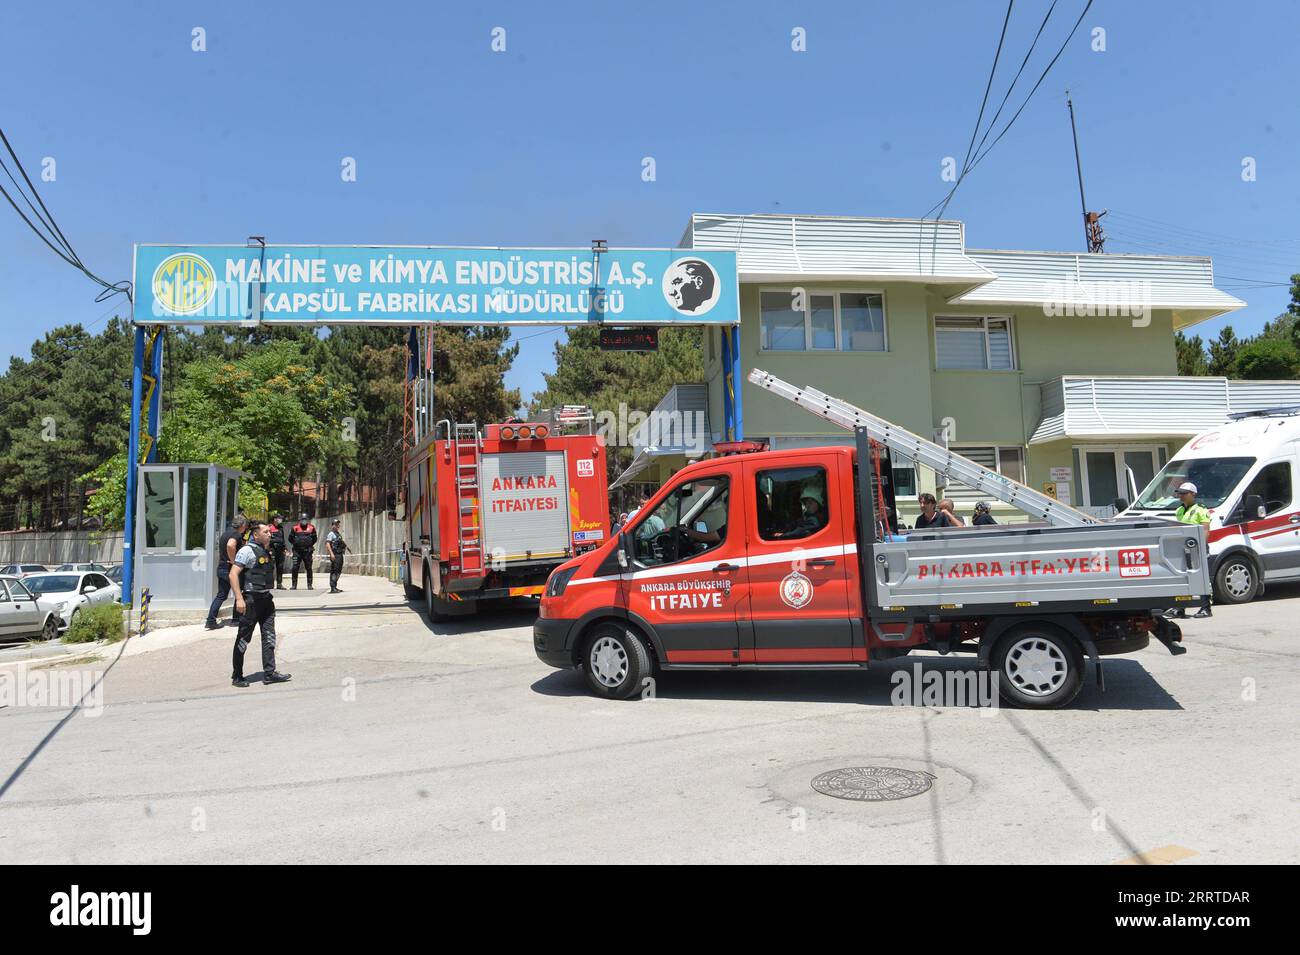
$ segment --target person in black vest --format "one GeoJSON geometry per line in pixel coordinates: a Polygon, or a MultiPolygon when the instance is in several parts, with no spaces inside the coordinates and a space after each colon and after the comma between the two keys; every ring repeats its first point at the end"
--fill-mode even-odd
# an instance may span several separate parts
{"type": "Polygon", "coordinates": [[[235,607],[241,618],[232,656],[232,685],[243,688],[249,685],[243,674],[244,656],[255,625],[260,629],[262,647],[263,683],[270,684],[288,681],[292,677],[276,670],[275,659],[276,640],[273,589],[275,576],[272,557],[268,550],[270,543],[270,526],[260,521],[252,521],[249,541],[236,554],[229,576],[230,586],[235,596],[235,607]]]}
{"type": "Polygon", "coordinates": [[[331,523],[331,528],[325,539],[325,546],[330,563],[330,593],[341,593],[337,585],[343,566],[344,554],[347,548],[346,544],[341,535],[341,521],[336,517],[331,523]]]}
{"type": "MultiPolygon", "coordinates": [[[[243,535],[247,526],[247,520],[244,515],[238,514],[219,538],[217,561],[217,593],[210,607],[205,626],[209,630],[219,628],[217,616],[224,601],[230,594],[230,574],[232,563],[240,546],[243,542],[243,535]]],[[[236,622],[237,613],[232,616],[232,622],[236,622]]]]}
{"type": "Polygon", "coordinates": [[[273,558],[275,569],[275,589],[283,590],[284,561],[287,547],[283,525],[283,516],[277,513],[272,516],[271,522],[270,537],[271,544],[270,549],[273,558]]]}
{"type": "Polygon", "coordinates": [[[308,519],[306,512],[300,514],[299,522],[291,528],[288,537],[289,544],[293,551],[292,576],[292,589],[297,589],[300,565],[305,565],[307,590],[313,589],[313,574],[312,561],[314,548],[319,537],[314,526],[308,519]]]}

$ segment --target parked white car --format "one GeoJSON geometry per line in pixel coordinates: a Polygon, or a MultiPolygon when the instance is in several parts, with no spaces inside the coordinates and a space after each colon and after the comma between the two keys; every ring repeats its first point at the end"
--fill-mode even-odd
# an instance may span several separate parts
{"type": "Polygon", "coordinates": [[[53,569],[56,572],[85,572],[92,571],[103,573],[108,569],[105,565],[95,562],[83,562],[79,563],[64,563],[53,569]]]}
{"type": "Polygon", "coordinates": [[[120,600],[121,589],[100,572],[51,572],[27,577],[22,582],[26,588],[35,593],[43,604],[51,604],[60,617],[61,623],[59,629],[64,630],[71,624],[80,610],[91,605],[120,600]]]}
{"type": "Polygon", "coordinates": [[[61,628],[61,622],[54,598],[40,598],[14,576],[0,576],[0,640],[38,637],[48,640],[56,638],[61,628]]]}

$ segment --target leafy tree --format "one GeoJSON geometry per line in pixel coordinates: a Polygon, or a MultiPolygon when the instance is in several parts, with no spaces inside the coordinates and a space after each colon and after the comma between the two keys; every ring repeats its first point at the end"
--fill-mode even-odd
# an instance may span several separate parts
{"type": "MultiPolygon", "coordinates": [[[[158,450],[161,461],[210,461],[250,473],[240,500],[246,505],[269,490],[283,487],[293,478],[334,460],[355,465],[355,442],[349,441],[343,421],[354,404],[349,390],[308,367],[300,342],[270,342],[231,362],[217,357],[198,359],[185,366],[176,387],[171,409],[164,416],[158,450]]],[[[123,520],[127,456],[124,449],[88,475],[98,486],[90,506],[109,526],[120,527],[123,520]]]]}
{"type": "Polygon", "coordinates": [[[114,451],[125,438],[126,426],[120,411],[129,398],[132,333],[126,322],[114,317],[99,335],[91,335],[79,324],[58,327],[33,344],[30,360],[12,359],[8,371],[0,379],[0,406],[6,410],[0,425],[0,493],[6,504],[0,507],[0,527],[34,526],[44,529],[79,521],[85,488],[79,476],[114,451]]]}
{"type": "Polygon", "coordinates": [[[1188,337],[1181,332],[1177,332],[1175,338],[1178,374],[1182,376],[1205,376],[1209,374],[1208,362],[1206,358],[1204,342],[1199,335],[1188,337]]]}
{"type": "Polygon", "coordinates": [[[505,326],[440,327],[435,332],[435,418],[464,422],[474,421],[480,424],[502,421],[519,410],[521,398],[519,390],[504,388],[504,377],[518,355],[519,345],[508,345],[510,330],[505,326]]]}
{"type": "Polygon", "coordinates": [[[1300,363],[1300,353],[1290,341],[1262,336],[1246,343],[1238,351],[1236,357],[1236,369],[1240,378],[1256,380],[1296,378],[1300,363]]]}
{"type": "Polygon", "coordinates": [[[1236,373],[1236,360],[1237,354],[1242,344],[1237,338],[1231,326],[1225,326],[1221,331],[1217,339],[1210,343],[1208,348],[1209,356],[1209,373],[1215,376],[1234,377],[1236,373]]]}

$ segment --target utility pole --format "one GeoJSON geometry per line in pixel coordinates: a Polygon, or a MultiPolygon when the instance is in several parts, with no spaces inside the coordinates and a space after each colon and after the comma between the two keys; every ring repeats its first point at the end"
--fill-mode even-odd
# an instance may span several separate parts
{"type": "Polygon", "coordinates": [[[1109,210],[1104,210],[1100,213],[1089,212],[1085,198],[1079,147],[1073,107],[1069,91],[1067,90],[1067,104],[1070,116],[1076,164],[1087,249],[1089,253],[1103,253],[1105,237],[1100,224],[1100,219],[1109,210]]]}

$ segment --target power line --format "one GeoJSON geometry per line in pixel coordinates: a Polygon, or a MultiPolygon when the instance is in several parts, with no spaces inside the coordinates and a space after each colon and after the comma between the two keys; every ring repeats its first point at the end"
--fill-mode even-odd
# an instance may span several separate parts
{"type": "MultiPolygon", "coordinates": [[[[1028,104],[1039,87],[1061,56],[1091,7],[1094,0],[1088,0],[1072,28],[1060,47],[1044,69],[1020,106],[993,140],[987,147],[977,148],[975,157],[963,171],[946,197],[927,212],[925,218],[929,217],[930,213],[941,206],[946,209],[947,204],[966,175],[975,169],[1009,131],[1028,104]]],[[[984,137],[985,140],[996,122],[996,117],[1001,111],[1001,106],[984,137]]],[[[1039,39],[1037,35],[1030,48],[1030,54],[1039,39]]],[[[1040,35],[1047,22],[1046,16],[1039,30],[1040,35]]],[[[1048,17],[1052,14],[1049,7],[1048,17]]],[[[1006,95],[1010,96],[1010,88],[1006,95]]]]}
{"type": "Polygon", "coordinates": [[[1130,224],[1136,228],[1154,228],[1163,232],[1174,232],[1196,237],[1208,242],[1223,244],[1262,245],[1286,246],[1300,244],[1300,238],[1290,239],[1241,239],[1199,229],[1178,225],[1120,210],[1111,210],[1110,215],[1114,218],[1137,220],[1130,224]]]}
{"type": "Polygon", "coordinates": [[[1065,50],[1092,5],[1093,0],[1088,1],[1063,43],[1046,67],[1026,97],[1024,101],[998,135],[976,158],[972,163],[970,168],[972,172],[1013,126],[1016,120],[1030,102],[1034,94],[1065,50]]]}
{"type": "Polygon", "coordinates": [[[4,188],[0,185],[0,191],[23,220],[34,233],[62,259],[101,286],[102,290],[95,300],[101,302],[116,294],[125,294],[130,302],[134,300],[130,281],[110,283],[91,272],[85,265],[57,224],[31,180],[2,128],[0,128],[0,139],[31,194],[44,214],[39,213],[0,156],[0,166],[14,185],[15,189],[49,233],[43,232],[30,220],[4,188]]]}
{"type": "Polygon", "coordinates": [[[1023,60],[1003,98],[976,150],[977,154],[982,149],[987,138],[1000,116],[1028,62],[1055,8],[1057,0],[1053,0],[1036,33],[1023,60]]]}
{"type": "Polygon", "coordinates": [[[952,188],[944,199],[935,217],[937,221],[941,219],[943,214],[969,168],[969,164],[975,145],[975,140],[979,133],[992,84],[994,80],[1015,0],[1009,0],[992,64],[976,122],[973,127],[967,151],[962,164],[962,168],[952,188]]]}

